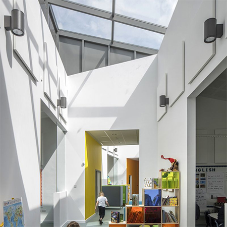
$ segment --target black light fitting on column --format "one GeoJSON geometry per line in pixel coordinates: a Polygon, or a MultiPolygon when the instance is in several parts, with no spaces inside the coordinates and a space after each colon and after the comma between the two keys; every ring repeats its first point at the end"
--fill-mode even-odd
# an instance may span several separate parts
{"type": "Polygon", "coordinates": [[[4,16],[4,26],[7,31],[11,31],[14,35],[19,36],[23,36],[24,34],[24,13],[21,11],[17,9],[13,9],[11,12],[11,16],[4,16]]]}
{"type": "Polygon", "coordinates": [[[217,19],[215,18],[211,18],[207,19],[204,23],[204,42],[207,43],[211,43],[215,41],[217,37],[218,38],[221,38],[223,34],[223,24],[217,24],[217,19]]]}
{"type": "Polygon", "coordinates": [[[169,104],[169,99],[168,97],[167,99],[165,95],[161,95],[160,98],[160,107],[164,107],[169,104]]]}
{"type": "Polygon", "coordinates": [[[60,106],[62,108],[67,108],[67,98],[65,97],[61,97],[61,98],[57,100],[57,106],[60,106]]]}

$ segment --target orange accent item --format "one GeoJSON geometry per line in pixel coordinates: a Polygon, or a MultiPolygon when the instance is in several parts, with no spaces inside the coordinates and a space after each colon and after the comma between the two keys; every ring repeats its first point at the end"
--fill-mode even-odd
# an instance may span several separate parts
{"type": "Polygon", "coordinates": [[[139,161],[134,160],[127,158],[126,167],[127,174],[125,175],[127,175],[127,179],[126,180],[127,184],[129,184],[129,175],[133,176],[132,177],[132,186],[131,191],[132,189],[132,194],[139,194],[139,161]]]}
{"type": "Polygon", "coordinates": [[[40,206],[42,206],[42,169],[40,169],[40,206]]]}

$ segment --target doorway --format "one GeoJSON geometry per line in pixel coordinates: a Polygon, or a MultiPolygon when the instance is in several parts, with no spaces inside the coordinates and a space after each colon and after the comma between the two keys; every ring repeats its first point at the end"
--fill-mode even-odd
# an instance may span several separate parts
{"type": "Polygon", "coordinates": [[[40,220],[41,226],[52,225],[54,224],[54,193],[59,192],[65,191],[65,132],[56,124],[57,120],[53,114],[46,106],[42,101],[41,104],[41,151],[40,174],[40,220]]]}
{"type": "Polygon", "coordinates": [[[215,226],[215,219],[209,213],[214,213],[217,218],[217,213],[221,210],[226,200],[227,192],[227,117],[227,69],[225,69],[218,77],[197,96],[196,101],[196,169],[195,178],[196,198],[196,202],[200,210],[200,217],[196,222],[196,226],[204,226],[208,225],[215,226]]]}
{"type": "Polygon", "coordinates": [[[96,169],[95,176],[95,180],[96,184],[95,187],[96,191],[95,189],[96,195],[95,199],[96,197],[95,203],[96,201],[99,196],[99,194],[102,190],[101,191],[102,183],[101,171],[97,170],[96,169]]]}

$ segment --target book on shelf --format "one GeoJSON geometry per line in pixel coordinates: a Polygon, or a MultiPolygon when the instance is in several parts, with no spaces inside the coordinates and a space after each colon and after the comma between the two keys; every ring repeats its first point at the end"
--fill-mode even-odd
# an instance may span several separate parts
{"type": "Polygon", "coordinates": [[[111,211],[111,222],[114,223],[119,223],[120,213],[121,212],[117,212],[111,211]]]}
{"type": "Polygon", "coordinates": [[[169,197],[169,196],[165,198],[162,198],[162,205],[165,206],[177,206],[178,204],[178,198],[176,196],[172,197],[169,197]]]}
{"type": "Polygon", "coordinates": [[[163,218],[162,222],[165,223],[177,223],[178,222],[176,217],[172,211],[167,212],[163,210],[162,211],[162,220],[163,218]]]}

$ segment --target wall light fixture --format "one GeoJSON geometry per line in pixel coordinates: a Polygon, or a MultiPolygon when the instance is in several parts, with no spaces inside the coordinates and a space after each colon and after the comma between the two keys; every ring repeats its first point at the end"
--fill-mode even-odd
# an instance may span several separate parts
{"type": "Polygon", "coordinates": [[[223,34],[223,24],[217,24],[217,19],[215,18],[211,18],[207,19],[204,23],[204,42],[207,43],[211,43],[215,41],[217,37],[218,38],[221,38],[223,34]]]}
{"type": "Polygon", "coordinates": [[[161,95],[160,98],[160,107],[164,107],[169,104],[169,99],[168,97],[167,99],[165,95],[161,95]]]}
{"type": "Polygon", "coordinates": [[[24,34],[24,13],[21,11],[17,9],[13,9],[11,12],[11,16],[4,16],[4,26],[7,31],[11,31],[14,35],[19,36],[23,36],[24,34]]]}
{"type": "Polygon", "coordinates": [[[65,97],[61,97],[61,98],[57,100],[57,106],[60,106],[62,108],[66,108],[67,106],[67,98],[65,97]]]}

